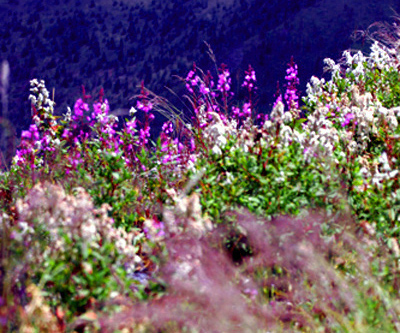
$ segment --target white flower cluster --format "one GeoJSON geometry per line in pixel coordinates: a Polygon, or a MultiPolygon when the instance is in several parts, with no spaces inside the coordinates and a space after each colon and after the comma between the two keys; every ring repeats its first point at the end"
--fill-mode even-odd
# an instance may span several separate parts
{"type": "Polygon", "coordinates": [[[400,109],[387,109],[374,97],[369,93],[360,94],[357,84],[365,75],[366,70],[375,67],[382,69],[396,68],[398,61],[392,50],[385,48],[382,44],[375,42],[372,47],[369,57],[365,57],[360,51],[353,55],[348,51],[343,52],[343,64],[346,68],[346,74],[353,74],[354,80],[340,76],[341,65],[336,63],[331,59],[325,59],[326,69],[332,72],[332,78],[328,83],[313,76],[307,86],[307,101],[316,104],[316,108],[313,114],[309,115],[303,134],[293,133],[293,139],[300,142],[304,146],[306,155],[310,156],[320,152],[318,146],[322,147],[326,154],[331,154],[337,142],[341,140],[351,153],[365,151],[370,140],[371,134],[376,134],[378,128],[387,124],[390,130],[396,129],[398,125],[397,117],[400,109]],[[352,97],[350,101],[344,93],[341,100],[326,97],[339,91],[335,83],[340,78],[345,80],[347,93],[351,93],[352,97]],[[343,129],[336,130],[339,124],[343,129]],[[324,106],[318,104],[324,100],[324,106]]]}
{"type": "Polygon", "coordinates": [[[45,119],[53,114],[55,102],[52,101],[49,97],[49,93],[47,89],[43,80],[38,81],[36,78],[30,81],[31,86],[30,90],[32,94],[30,94],[29,99],[32,105],[36,107],[37,110],[41,109],[43,111],[43,115],[45,119]]]}
{"type": "Polygon", "coordinates": [[[35,241],[41,232],[47,233],[48,245],[43,253],[39,247],[35,247],[33,242],[30,251],[40,261],[56,252],[68,251],[68,245],[65,241],[64,234],[73,242],[82,241],[86,246],[97,248],[105,241],[115,243],[118,252],[130,261],[135,260],[137,250],[133,243],[135,235],[114,227],[113,219],[108,216],[109,206],[105,204],[99,208],[95,208],[89,194],[82,188],[76,188],[74,195],[67,195],[61,186],[47,183],[39,183],[32,189],[24,199],[18,199],[16,205],[19,216],[19,230],[13,237],[25,242],[35,241]]]}
{"type": "MultiPolygon", "coordinates": [[[[231,122],[225,121],[225,124],[217,112],[209,112],[208,115],[212,116],[212,120],[208,123],[203,132],[203,136],[208,143],[212,146],[211,151],[215,154],[221,154],[227,143],[227,139],[229,135],[233,135],[236,131],[236,125],[234,121],[231,122]]],[[[205,117],[201,114],[204,112],[204,107],[201,107],[199,113],[199,120],[205,117]]]]}
{"type": "Polygon", "coordinates": [[[5,212],[0,212],[0,232],[2,232],[8,229],[12,226],[10,218],[5,212]]]}
{"type": "Polygon", "coordinates": [[[382,181],[385,180],[393,179],[399,172],[398,170],[393,170],[390,164],[396,162],[396,160],[394,157],[390,162],[389,160],[386,152],[383,152],[379,158],[377,163],[374,164],[375,170],[374,170],[371,182],[372,184],[377,186],[380,189],[382,189],[382,181]]]}
{"type": "Polygon", "coordinates": [[[311,81],[307,83],[306,88],[306,92],[307,94],[306,99],[314,103],[317,103],[320,96],[323,95],[323,88],[325,84],[325,80],[324,78],[320,79],[315,76],[312,76],[310,80],[311,81]]]}
{"type": "Polygon", "coordinates": [[[68,105],[67,107],[67,112],[63,115],[63,117],[64,115],[63,120],[67,123],[71,122],[72,116],[72,111],[70,107],[68,105]]]}
{"type": "MultiPolygon", "coordinates": [[[[278,149],[287,146],[294,142],[298,142],[304,150],[304,156],[308,160],[314,156],[331,156],[339,142],[343,143],[351,153],[364,152],[370,140],[371,134],[377,134],[378,128],[386,126],[393,131],[398,127],[397,117],[400,112],[400,108],[387,109],[370,93],[360,94],[357,84],[365,75],[366,70],[375,66],[381,69],[393,68],[397,63],[395,57],[379,43],[375,43],[371,49],[370,57],[366,57],[360,52],[353,55],[348,51],[343,52],[343,64],[346,68],[346,73],[353,74],[353,79],[349,77],[345,78],[341,76],[341,64],[337,64],[331,59],[325,59],[326,69],[332,73],[332,78],[328,83],[313,76],[307,86],[307,101],[315,104],[315,110],[308,117],[301,131],[292,128],[290,124],[297,115],[285,110],[282,102],[277,103],[271,113],[270,120],[266,121],[263,128],[267,135],[263,137],[268,144],[272,144],[277,132],[279,136],[278,149]],[[340,78],[345,80],[347,92],[353,96],[350,101],[345,93],[341,99],[327,98],[339,92],[335,82],[340,78]]],[[[378,178],[380,173],[376,173],[378,178]]]]}
{"type": "Polygon", "coordinates": [[[272,111],[270,116],[271,120],[267,120],[263,125],[264,133],[264,140],[269,145],[276,144],[277,148],[287,147],[294,142],[298,142],[303,149],[305,158],[309,159],[317,154],[326,156],[330,156],[334,149],[335,144],[338,140],[338,134],[332,123],[327,119],[328,109],[323,107],[317,108],[313,114],[309,116],[308,121],[301,132],[289,126],[293,119],[297,117],[296,110],[285,111],[284,106],[282,102],[278,102],[272,111]],[[278,143],[273,142],[277,132],[280,139],[278,143]]]}
{"type": "Polygon", "coordinates": [[[330,113],[330,108],[323,106],[319,106],[312,115],[309,116],[308,121],[303,128],[304,132],[300,135],[298,135],[300,143],[304,149],[304,154],[307,160],[317,155],[327,157],[332,156],[335,147],[339,141],[339,134],[337,130],[333,125],[332,121],[327,117],[330,113]]]}
{"type": "Polygon", "coordinates": [[[371,48],[371,52],[368,58],[368,63],[371,68],[375,66],[381,70],[386,69],[384,70],[389,70],[390,68],[394,68],[398,67],[398,63],[397,54],[395,50],[386,47],[380,43],[375,41],[371,48]]]}
{"type": "Polygon", "coordinates": [[[284,111],[284,105],[281,101],[277,102],[270,115],[270,120],[266,120],[263,126],[264,134],[264,138],[265,142],[269,145],[273,143],[274,138],[277,132],[279,132],[280,141],[277,145],[278,148],[286,147],[290,145],[293,141],[300,134],[295,131],[289,126],[287,124],[291,122],[295,116],[292,110],[288,111],[284,111]]]}
{"type": "Polygon", "coordinates": [[[361,51],[358,51],[353,57],[349,51],[343,51],[343,56],[345,59],[346,67],[347,65],[346,73],[350,73],[350,72],[354,75],[356,83],[357,82],[359,82],[361,78],[365,76],[365,69],[364,65],[366,61],[365,57],[361,51]]]}
{"type": "MultiPolygon", "coordinates": [[[[366,148],[370,140],[370,134],[377,134],[378,128],[387,124],[390,130],[394,131],[398,125],[395,109],[388,109],[382,106],[380,102],[369,93],[367,93],[360,95],[357,86],[352,87],[352,101],[350,105],[343,107],[339,118],[342,123],[345,121],[345,115],[350,114],[354,117],[352,120],[355,124],[353,133],[352,129],[347,131],[348,134],[347,139],[347,144],[353,143],[350,146],[351,151],[363,152],[366,148]]],[[[341,139],[345,139],[344,135],[341,139]]]]}
{"type": "Polygon", "coordinates": [[[332,79],[335,79],[340,77],[340,73],[341,69],[340,64],[336,64],[334,60],[330,58],[326,58],[323,60],[326,66],[324,67],[324,71],[328,71],[332,73],[332,79]]]}
{"type": "Polygon", "coordinates": [[[207,143],[212,147],[211,150],[214,154],[220,155],[225,147],[230,137],[235,137],[236,141],[235,149],[239,148],[248,151],[249,147],[254,146],[254,136],[258,129],[250,123],[250,118],[238,129],[238,124],[236,119],[222,119],[218,113],[212,111],[207,113],[205,110],[205,106],[200,106],[198,113],[198,118],[200,122],[200,126],[204,127],[203,136],[207,143]],[[211,120],[208,118],[211,117],[211,120]]]}

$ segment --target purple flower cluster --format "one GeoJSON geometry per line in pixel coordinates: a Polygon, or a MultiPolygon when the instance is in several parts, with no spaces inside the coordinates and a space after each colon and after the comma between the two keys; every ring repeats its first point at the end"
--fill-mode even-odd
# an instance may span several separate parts
{"type": "Polygon", "coordinates": [[[242,83],[242,87],[246,87],[249,93],[253,91],[256,87],[255,88],[256,81],[256,77],[255,72],[251,65],[249,65],[249,67],[247,71],[245,71],[245,79],[243,85],[242,83]]]}
{"type": "Polygon", "coordinates": [[[248,69],[245,73],[245,78],[242,87],[244,87],[247,89],[248,97],[247,95],[248,102],[244,103],[242,113],[239,114],[239,117],[242,117],[246,119],[251,117],[253,112],[254,106],[254,98],[253,94],[256,89],[256,77],[255,72],[251,65],[249,65],[248,69]]]}
{"type": "Polygon", "coordinates": [[[32,170],[34,167],[34,161],[35,147],[37,146],[37,142],[39,142],[40,136],[38,129],[36,124],[31,124],[28,131],[22,131],[21,138],[21,142],[19,148],[16,152],[15,162],[19,166],[21,166],[28,162],[32,170]]]}
{"type": "Polygon", "coordinates": [[[192,88],[197,86],[200,79],[196,74],[196,66],[197,65],[193,64],[193,69],[189,71],[189,72],[185,80],[186,82],[186,87],[188,91],[192,94],[195,94],[194,89],[192,88]]]}
{"type": "Polygon", "coordinates": [[[165,166],[174,169],[178,166],[182,167],[186,165],[193,158],[192,153],[195,151],[196,147],[194,139],[190,132],[185,128],[180,131],[180,137],[173,137],[174,131],[174,127],[171,121],[166,121],[162,127],[162,131],[160,135],[161,145],[161,163],[165,166]]]}
{"type": "Polygon", "coordinates": [[[84,113],[89,111],[89,107],[88,103],[85,103],[80,97],[75,103],[74,108],[74,112],[72,120],[75,122],[77,122],[81,120],[83,118],[84,114],[84,113]]]}
{"type": "MultiPolygon", "coordinates": [[[[99,152],[109,152],[120,154],[128,167],[143,170],[146,163],[140,155],[143,150],[150,152],[148,146],[151,135],[151,122],[154,118],[152,111],[155,106],[159,107],[159,100],[146,90],[142,81],[141,91],[137,99],[136,108],[142,113],[139,118],[133,117],[124,124],[122,130],[118,131],[117,118],[110,114],[110,108],[108,100],[104,98],[104,90],[99,91],[99,99],[91,103],[91,96],[87,95],[82,86],[82,97],[76,100],[72,112],[67,113],[64,120],[64,124],[53,123],[42,131],[38,125],[32,125],[29,131],[25,131],[22,136],[23,140],[16,158],[19,166],[24,164],[27,158],[32,160],[35,165],[35,157],[38,153],[43,155],[55,150],[54,139],[58,140],[58,149],[62,149],[67,156],[64,160],[66,173],[76,170],[83,161],[87,149],[92,149],[91,142],[96,142],[95,149],[99,152]]],[[[176,124],[176,129],[172,122],[165,122],[160,135],[161,143],[160,158],[165,167],[182,168],[193,162],[198,148],[206,149],[207,145],[200,134],[210,126],[213,128],[206,133],[221,133],[223,126],[231,126],[227,120],[229,110],[237,121],[233,126],[241,126],[252,123],[253,118],[263,121],[266,116],[254,114],[254,94],[256,90],[256,75],[254,70],[249,64],[242,86],[247,92],[246,100],[239,106],[232,106],[229,101],[233,95],[230,73],[226,65],[222,63],[218,71],[217,80],[214,81],[210,72],[204,73],[193,64],[193,68],[189,72],[184,81],[189,92],[194,112],[193,119],[193,127],[186,127],[180,119],[176,124]]],[[[292,64],[286,78],[289,82],[287,96],[292,96],[290,100],[295,100],[289,89],[298,84],[297,73],[297,66],[292,64]]],[[[32,102],[41,99],[32,97],[32,102]]]]}
{"type": "Polygon", "coordinates": [[[222,64],[220,69],[220,73],[218,76],[218,81],[217,88],[223,95],[230,91],[231,87],[231,82],[230,73],[225,64],[222,64]]]}
{"type": "Polygon", "coordinates": [[[288,65],[289,68],[286,70],[287,76],[286,74],[285,78],[287,81],[287,87],[285,95],[285,100],[289,109],[297,109],[299,108],[298,97],[297,85],[299,84],[298,73],[298,68],[297,64],[295,64],[292,56],[291,61],[288,65]]]}
{"type": "Polygon", "coordinates": [[[141,90],[141,94],[139,95],[139,99],[137,102],[137,108],[145,113],[144,125],[139,129],[138,134],[138,139],[137,144],[141,147],[147,146],[150,136],[150,122],[155,118],[154,114],[150,112],[153,108],[153,104],[149,97],[149,93],[144,87],[144,82],[142,82],[141,90]]]}
{"type": "Polygon", "coordinates": [[[232,81],[229,70],[225,64],[221,64],[216,83],[213,81],[213,77],[209,71],[205,74],[194,65],[184,80],[186,87],[191,96],[191,102],[196,116],[193,118],[196,128],[204,130],[213,119],[213,113],[217,113],[224,123],[227,121],[228,110],[230,110],[234,119],[246,119],[251,118],[254,110],[254,92],[256,89],[256,75],[254,69],[249,65],[248,71],[245,71],[245,77],[242,85],[247,91],[247,96],[246,100],[241,107],[229,104],[234,93],[232,91],[232,81]],[[196,74],[201,71],[202,77],[196,74]],[[222,109],[226,112],[221,113],[222,109]]]}

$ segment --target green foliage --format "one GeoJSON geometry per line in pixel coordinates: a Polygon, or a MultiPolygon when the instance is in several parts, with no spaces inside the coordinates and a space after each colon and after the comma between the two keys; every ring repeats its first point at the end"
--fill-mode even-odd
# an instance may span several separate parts
{"type": "MultiPolygon", "coordinates": [[[[43,271],[36,277],[39,281],[39,285],[43,285],[44,295],[48,297],[52,306],[56,308],[58,306],[68,310],[67,316],[70,318],[81,314],[94,307],[100,305],[110,298],[111,293],[120,294],[129,293],[129,286],[134,282],[126,277],[126,273],[122,267],[116,267],[115,259],[118,255],[113,244],[104,244],[99,248],[89,247],[83,243],[75,243],[73,248],[69,252],[64,252],[53,259],[46,260],[43,271]]],[[[65,236],[66,243],[72,242],[65,236]]]]}
{"type": "Polygon", "coordinates": [[[400,73],[396,70],[392,68],[382,70],[375,68],[367,72],[367,76],[365,82],[365,90],[375,94],[384,107],[390,108],[398,106],[400,103],[400,73]]]}
{"type": "Polygon", "coordinates": [[[261,144],[253,147],[254,152],[245,152],[240,149],[229,149],[229,144],[222,155],[213,157],[207,166],[205,175],[199,184],[199,191],[201,195],[202,205],[206,212],[218,220],[226,211],[240,207],[245,207],[256,214],[271,217],[281,214],[288,215],[297,215],[303,210],[313,208],[323,208],[332,213],[339,209],[341,202],[339,177],[329,163],[321,163],[315,159],[310,162],[306,162],[299,146],[294,144],[282,149],[271,147],[265,148],[261,144]]]}

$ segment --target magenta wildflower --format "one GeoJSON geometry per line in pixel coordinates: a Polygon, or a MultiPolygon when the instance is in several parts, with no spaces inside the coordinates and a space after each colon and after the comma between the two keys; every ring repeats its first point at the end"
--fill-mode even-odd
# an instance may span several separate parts
{"type": "Polygon", "coordinates": [[[142,101],[138,101],[137,104],[137,108],[147,113],[151,111],[153,107],[152,103],[148,101],[146,102],[142,101]]]}
{"type": "Polygon", "coordinates": [[[129,121],[126,124],[126,128],[125,130],[127,134],[128,132],[128,134],[133,136],[136,132],[137,123],[136,119],[133,119],[129,121]]]}
{"type": "Polygon", "coordinates": [[[261,126],[263,126],[266,120],[267,121],[269,118],[268,114],[265,114],[265,115],[261,113],[259,113],[256,118],[259,122],[261,126]]]}
{"type": "Polygon", "coordinates": [[[231,83],[230,73],[225,64],[222,64],[221,67],[220,72],[221,72],[218,76],[218,81],[217,88],[223,95],[230,91],[231,85],[230,87],[231,83]]]}
{"type": "Polygon", "coordinates": [[[144,86],[144,82],[142,80],[141,87],[141,94],[139,95],[139,99],[137,102],[137,107],[138,109],[143,111],[147,114],[148,113],[153,109],[153,105],[149,99],[149,93],[145,90],[144,86]]]}
{"type": "Polygon", "coordinates": [[[39,140],[39,132],[37,127],[35,124],[31,124],[29,130],[25,131],[22,131],[21,138],[27,140],[32,140],[34,144],[34,142],[39,140]]]}
{"type": "Polygon", "coordinates": [[[279,94],[276,99],[275,101],[272,109],[275,109],[276,105],[280,102],[282,102],[282,96],[283,95],[279,94]]]}
{"type": "Polygon", "coordinates": [[[34,124],[30,124],[29,130],[22,131],[21,136],[22,139],[20,145],[17,150],[16,153],[15,163],[19,166],[23,166],[29,160],[31,168],[34,168],[35,152],[34,147],[41,144],[39,140],[40,138],[38,127],[34,124]]]}
{"type": "Polygon", "coordinates": [[[207,87],[206,86],[204,82],[201,82],[200,85],[200,89],[199,87],[200,93],[203,93],[201,94],[206,95],[210,93],[210,89],[207,87]]]}
{"type": "Polygon", "coordinates": [[[185,80],[186,82],[186,87],[188,91],[192,94],[194,94],[194,91],[192,87],[197,85],[197,80],[194,78],[196,70],[196,66],[194,62],[193,67],[193,69],[189,71],[189,72],[185,80]]]}
{"type": "Polygon", "coordinates": [[[233,118],[238,119],[241,115],[240,108],[236,106],[232,106],[232,110],[233,118]]]}
{"type": "Polygon", "coordinates": [[[276,91],[274,95],[274,96],[276,99],[273,105],[272,109],[275,109],[276,105],[280,102],[282,103],[282,94],[280,88],[279,81],[277,81],[276,91]]]}
{"type": "Polygon", "coordinates": [[[69,137],[70,137],[72,133],[71,132],[68,128],[65,128],[63,131],[62,135],[61,137],[65,139],[69,139],[69,137]]]}
{"type": "Polygon", "coordinates": [[[189,142],[190,144],[190,152],[194,152],[196,148],[196,146],[195,141],[193,137],[191,137],[189,142]]]}
{"type": "Polygon", "coordinates": [[[253,90],[254,87],[255,89],[256,77],[255,72],[251,65],[249,65],[249,67],[247,71],[245,71],[245,79],[243,85],[242,83],[242,87],[246,87],[247,88],[249,92],[253,90]]]}
{"type": "Polygon", "coordinates": [[[164,132],[166,134],[171,134],[173,131],[173,125],[171,121],[167,121],[169,122],[165,122],[162,127],[162,132],[164,132]]]}
{"type": "Polygon", "coordinates": [[[45,133],[47,134],[44,134],[40,142],[40,147],[41,145],[42,150],[47,151],[55,151],[55,149],[54,145],[51,145],[52,139],[49,133],[45,133]]]}
{"type": "Polygon", "coordinates": [[[251,103],[244,103],[243,108],[243,117],[245,117],[246,118],[251,116],[251,103]]]}
{"type": "Polygon", "coordinates": [[[93,111],[92,116],[94,119],[93,115],[102,114],[107,115],[109,112],[109,103],[107,99],[105,99],[104,102],[98,102],[94,104],[93,103],[93,107],[94,113],[93,111]],[[101,109],[104,108],[104,111],[101,109]]]}
{"type": "Polygon", "coordinates": [[[245,87],[247,90],[247,94],[248,94],[247,98],[248,102],[244,104],[243,108],[243,112],[241,115],[242,117],[247,118],[251,117],[251,116],[253,112],[254,104],[253,99],[254,99],[253,95],[254,91],[256,88],[255,83],[256,85],[256,77],[255,72],[251,65],[249,65],[248,69],[245,73],[245,78],[242,87],[245,87]]]}
{"type": "Polygon", "coordinates": [[[285,100],[289,109],[293,108],[298,109],[299,107],[298,98],[297,87],[295,87],[299,84],[299,80],[297,76],[298,74],[298,68],[297,64],[294,63],[293,58],[294,57],[291,57],[291,61],[288,65],[289,68],[286,70],[287,76],[286,74],[285,78],[287,81],[287,87],[285,95],[285,100]]]}
{"type": "Polygon", "coordinates": [[[354,114],[350,113],[349,113],[345,116],[345,120],[342,124],[342,127],[345,127],[349,125],[351,121],[355,118],[354,114]]]}
{"type": "Polygon", "coordinates": [[[150,128],[149,126],[145,126],[144,128],[139,129],[139,136],[137,144],[141,146],[145,146],[148,142],[148,138],[150,138],[150,128]]]}
{"type": "Polygon", "coordinates": [[[78,119],[83,117],[83,113],[89,111],[89,105],[86,103],[80,98],[75,102],[74,109],[74,116],[76,117],[74,120],[77,118],[78,121],[78,119]]]}

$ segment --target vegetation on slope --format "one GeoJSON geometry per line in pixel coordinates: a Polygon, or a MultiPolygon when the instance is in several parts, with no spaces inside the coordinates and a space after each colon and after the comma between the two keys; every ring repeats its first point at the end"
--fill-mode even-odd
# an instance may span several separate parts
{"type": "Polygon", "coordinates": [[[303,99],[304,107],[299,106],[297,66],[292,59],[288,66],[284,93],[279,91],[272,112],[267,116],[256,111],[256,75],[251,65],[245,73],[242,87],[245,101],[235,102],[229,69],[222,63],[215,76],[194,66],[185,79],[187,110],[181,111],[142,87],[136,106],[130,110],[130,117],[121,124],[109,112],[109,103],[101,90],[96,101],[85,93],[62,118],[53,115],[54,103],[42,81],[31,80],[32,125],[24,131],[10,170],[2,172],[0,185],[1,233],[0,326],[5,331],[136,331],[150,332],[203,331],[321,331],[354,332],[399,331],[399,222],[400,218],[399,149],[400,75],[396,39],[373,43],[370,54],[344,52],[341,64],[327,58],[324,62],[331,75],[329,82],[312,76],[303,99]],[[156,142],[151,141],[151,127],[156,110],[168,117],[156,142]]]}

